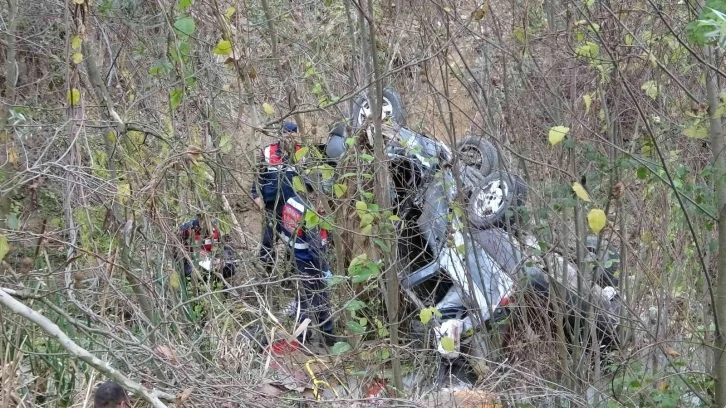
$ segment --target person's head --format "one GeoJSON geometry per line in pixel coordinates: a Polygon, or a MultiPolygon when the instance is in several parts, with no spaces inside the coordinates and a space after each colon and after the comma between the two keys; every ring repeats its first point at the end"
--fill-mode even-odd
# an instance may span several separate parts
{"type": "Polygon", "coordinates": [[[122,408],[131,407],[126,393],[122,387],[113,381],[108,381],[101,384],[97,389],[94,396],[94,408],[122,408]]]}

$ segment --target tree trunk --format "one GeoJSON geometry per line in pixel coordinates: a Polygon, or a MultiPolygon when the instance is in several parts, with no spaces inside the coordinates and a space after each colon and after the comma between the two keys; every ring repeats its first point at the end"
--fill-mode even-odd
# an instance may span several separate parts
{"type": "MultiPolygon", "coordinates": [[[[382,209],[387,210],[391,209],[390,190],[390,175],[388,170],[382,131],[382,110],[383,88],[380,64],[376,44],[376,28],[374,20],[374,13],[372,0],[368,0],[368,29],[373,80],[375,95],[372,99],[372,104],[374,132],[374,155],[376,163],[381,164],[376,168],[375,175],[376,182],[374,191],[376,199],[382,209]]],[[[386,306],[389,323],[392,362],[394,379],[394,385],[400,393],[403,389],[400,359],[398,355],[398,302],[399,286],[397,270],[394,266],[395,253],[397,249],[396,238],[391,228],[384,228],[381,224],[381,236],[390,246],[390,251],[384,251],[385,281],[386,292],[385,294],[386,306]]],[[[382,223],[388,222],[382,219],[382,223]]]]}
{"type": "MultiPolygon", "coordinates": [[[[720,89],[717,72],[707,70],[707,96],[709,104],[708,112],[710,117],[710,138],[716,176],[715,181],[716,202],[718,210],[718,241],[719,247],[717,264],[718,272],[717,295],[717,303],[714,307],[718,329],[726,327],[726,280],[726,178],[726,157],[723,152],[726,147],[721,119],[716,114],[719,104],[719,93],[720,89]]],[[[723,352],[726,347],[726,339],[721,330],[716,330],[714,344],[715,348],[713,355],[714,360],[715,388],[716,406],[721,407],[726,406],[726,359],[723,352]]],[[[707,49],[707,54],[713,62],[716,58],[714,49],[707,49]]]]}

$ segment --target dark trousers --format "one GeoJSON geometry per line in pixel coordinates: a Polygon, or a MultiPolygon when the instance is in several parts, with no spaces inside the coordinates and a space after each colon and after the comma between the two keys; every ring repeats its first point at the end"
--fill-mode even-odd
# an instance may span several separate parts
{"type": "Polygon", "coordinates": [[[278,208],[283,207],[280,205],[276,205],[275,201],[265,202],[265,208],[263,229],[262,244],[259,255],[261,262],[267,266],[270,271],[275,260],[274,246],[279,237],[281,217],[278,208]]]}
{"type": "Polygon", "coordinates": [[[299,299],[301,312],[299,317],[298,322],[302,322],[307,318],[320,325],[323,332],[329,334],[333,334],[334,326],[327,292],[325,289],[325,283],[317,261],[309,260],[302,260],[295,258],[296,270],[299,275],[302,285],[301,295],[299,299]]]}

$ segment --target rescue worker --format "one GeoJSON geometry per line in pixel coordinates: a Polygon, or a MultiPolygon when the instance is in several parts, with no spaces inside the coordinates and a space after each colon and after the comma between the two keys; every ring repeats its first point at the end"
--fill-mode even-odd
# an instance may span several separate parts
{"type": "Polygon", "coordinates": [[[118,384],[112,381],[108,381],[101,384],[96,390],[94,394],[94,408],[124,408],[132,406],[124,389],[118,384]]]}
{"type": "MultiPolygon", "coordinates": [[[[225,261],[222,270],[222,275],[225,280],[230,278],[237,272],[234,263],[230,262],[234,257],[234,253],[229,246],[225,245],[218,249],[220,242],[220,233],[214,222],[207,222],[207,218],[205,214],[199,213],[195,219],[186,222],[181,225],[179,233],[180,237],[189,256],[194,261],[197,259],[194,253],[195,248],[199,248],[200,256],[210,255],[216,249],[222,250],[217,256],[225,261]]],[[[188,279],[191,275],[193,268],[185,256],[181,255],[184,274],[188,279]]]]}
{"type": "Polygon", "coordinates": [[[299,324],[307,318],[320,325],[322,331],[325,344],[329,346],[334,345],[337,339],[334,333],[334,327],[328,295],[325,289],[326,281],[330,275],[329,268],[324,256],[325,239],[327,241],[327,232],[318,227],[306,228],[305,215],[307,211],[316,212],[317,196],[310,179],[305,178],[306,192],[301,192],[288,198],[281,210],[281,224],[282,238],[293,251],[295,263],[295,269],[301,281],[302,287],[298,301],[301,309],[298,320],[299,324]]]}
{"type": "Polygon", "coordinates": [[[285,121],[282,126],[282,138],[276,143],[266,146],[262,151],[258,161],[258,168],[256,179],[252,184],[251,193],[255,203],[263,213],[264,219],[261,248],[259,254],[260,259],[270,274],[274,265],[274,245],[278,238],[280,213],[283,204],[287,198],[295,195],[292,185],[293,178],[297,173],[292,165],[291,154],[300,149],[300,145],[295,145],[294,139],[297,135],[297,124],[285,121]]]}

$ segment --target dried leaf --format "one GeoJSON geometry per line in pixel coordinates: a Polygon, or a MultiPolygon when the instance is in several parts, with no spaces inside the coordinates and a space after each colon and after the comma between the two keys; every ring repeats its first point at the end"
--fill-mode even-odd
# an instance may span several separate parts
{"type": "Polygon", "coordinates": [[[570,130],[570,128],[563,126],[553,126],[549,131],[549,141],[553,146],[559,143],[563,140],[570,130]]]}
{"type": "Polygon", "coordinates": [[[651,99],[655,100],[658,96],[659,92],[658,86],[656,82],[652,80],[651,80],[644,82],[641,88],[651,99]]]}
{"type": "Polygon", "coordinates": [[[670,347],[665,347],[665,353],[670,357],[676,359],[680,357],[681,355],[681,353],[674,349],[670,347]]]}
{"type": "Polygon", "coordinates": [[[590,198],[589,195],[585,189],[580,183],[576,182],[574,182],[572,186],[572,188],[576,194],[579,198],[586,202],[590,202],[590,198]]]}
{"type": "Polygon", "coordinates": [[[181,391],[176,397],[175,400],[175,404],[177,407],[181,407],[189,398],[194,389],[195,388],[191,387],[181,391]]]}
{"type": "Polygon", "coordinates": [[[585,104],[585,112],[586,114],[589,113],[591,106],[592,102],[592,98],[589,94],[585,94],[583,97],[583,100],[585,104]]]}
{"type": "Polygon", "coordinates": [[[620,181],[612,188],[612,197],[616,199],[620,198],[623,195],[625,188],[624,184],[620,181]]]}
{"type": "Polygon", "coordinates": [[[166,359],[174,362],[178,362],[178,358],[175,352],[171,348],[170,346],[165,345],[161,345],[157,347],[154,350],[158,355],[166,359]]]}
{"type": "Polygon", "coordinates": [[[0,262],[6,256],[9,251],[9,245],[7,237],[3,235],[4,236],[0,236],[0,262]]]}
{"type": "Polygon", "coordinates": [[[607,222],[606,216],[603,210],[599,209],[592,209],[588,214],[587,219],[588,217],[588,224],[591,230],[596,234],[600,232],[606,225],[606,220],[607,222]]]}

